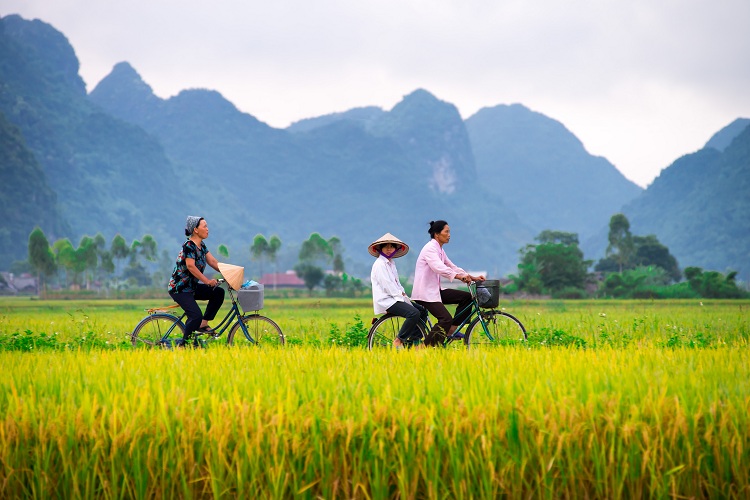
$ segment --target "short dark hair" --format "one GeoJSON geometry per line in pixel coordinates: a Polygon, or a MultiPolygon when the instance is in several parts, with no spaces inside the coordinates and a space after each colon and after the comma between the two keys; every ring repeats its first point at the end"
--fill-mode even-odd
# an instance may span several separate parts
{"type": "Polygon", "coordinates": [[[429,221],[430,228],[429,226],[428,232],[430,235],[431,239],[435,237],[435,235],[443,231],[443,230],[448,223],[443,220],[439,220],[435,221],[429,221]]]}

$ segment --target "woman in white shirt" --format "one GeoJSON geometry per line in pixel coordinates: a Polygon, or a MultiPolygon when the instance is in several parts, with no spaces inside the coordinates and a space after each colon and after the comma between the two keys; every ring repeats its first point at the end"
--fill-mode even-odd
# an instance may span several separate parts
{"type": "Polygon", "coordinates": [[[421,334],[418,328],[419,319],[423,322],[427,320],[427,311],[422,306],[411,302],[399,280],[398,272],[393,259],[403,256],[409,251],[409,246],[388,232],[369,246],[367,251],[376,258],[372,267],[371,278],[374,310],[375,314],[389,313],[406,318],[403,323],[393,343],[396,348],[412,345],[421,339],[421,334]]]}
{"type": "Polygon", "coordinates": [[[473,276],[454,264],[447,256],[442,247],[450,241],[450,228],[446,221],[439,220],[430,222],[429,234],[431,238],[421,251],[416,264],[414,283],[412,294],[412,300],[426,308],[438,321],[433,327],[425,339],[425,345],[436,345],[439,339],[452,336],[458,325],[469,315],[470,311],[467,307],[471,302],[471,294],[465,291],[452,289],[441,289],[439,278],[443,277],[451,281],[458,279],[465,283],[485,280],[485,276],[473,276]],[[457,312],[465,311],[453,318],[444,304],[457,304],[457,312]]]}

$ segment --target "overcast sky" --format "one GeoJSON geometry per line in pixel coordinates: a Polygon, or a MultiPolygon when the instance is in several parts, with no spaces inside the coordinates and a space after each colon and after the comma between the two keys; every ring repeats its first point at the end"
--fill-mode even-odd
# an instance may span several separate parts
{"type": "Polygon", "coordinates": [[[561,122],[582,141],[589,153],[608,158],[628,178],[644,187],[677,157],[699,150],[714,133],[738,117],[750,117],[750,0],[363,0],[131,0],[119,2],[96,0],[0,0],[0,13],[44,20],[66,35],[81,62],[81,75],[90,91],[118,62],[128,61],[161,98],[168,98],[187,88],[215,89],[239,108],[274,127],[284,127],[301,119],[373,104],[388,110],[414,90],[421,87],[455,106],[466,119],[483,107],[519,103],[561,122]]]}

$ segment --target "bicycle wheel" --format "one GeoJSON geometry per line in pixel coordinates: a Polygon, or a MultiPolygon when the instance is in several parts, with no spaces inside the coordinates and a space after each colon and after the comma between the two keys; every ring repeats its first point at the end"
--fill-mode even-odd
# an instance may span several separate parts
{"type": "Polygon", "coordinates": [[[131,343],[133,347],[141,348],[170,347],[170,342],[183,337],[185,326],[179,318],[170,314],[162,313],[157,313],[149,316],[140,321],[131,334],[131,343]]]}
{"type": "MultiPolygon", "coordinates": [[[[369,350],[380,349],[393,349],[393,342],[397,335],[404,321],[404,317],[386,314],[375,321],[368,333],[367,341],[369,350]]],[[[425,337],[424,325],[420,323],[418,326],[421,336],[422,341],[425,337]]]]}
{"type": "Polygon", "coordinates": [[[246,328],[250,338],[246,336],[238,322],[234,324],[227,337],[227,343],[230,345],[247,345],[270,346],[283,346],[285,343],[285,338],[279,326],[272,319],[256,314],[242,316],[241,320],[246,328]]]}
{"type": "Polygon", "coordinates": [[[476,318],[469,327],[466,339],[466,343],[470,349],[479,349],[489,347],[499,346],[518,345],[527,340],[527,336],[525,328],[521,322],[511,314],[496,310],[482,311],[482,316],[487,329],[486,333],[479,318],[476,318]]]}

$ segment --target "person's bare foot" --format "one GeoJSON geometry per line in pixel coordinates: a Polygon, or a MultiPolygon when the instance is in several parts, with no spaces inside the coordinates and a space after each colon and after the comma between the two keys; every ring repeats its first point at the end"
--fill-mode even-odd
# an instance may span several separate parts
{"type": "Polygon", "coordinates": [[[397,337],[398,338],[395,338],[393,342],[393,346],[395,349],[399,349],[404,347],[403,341],[397,337]]]}

